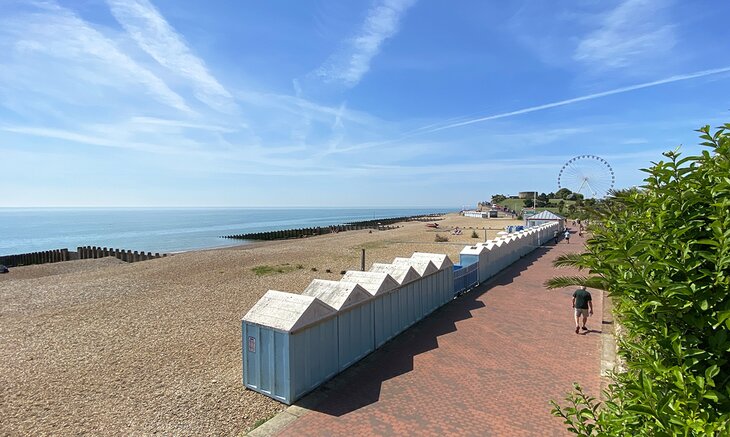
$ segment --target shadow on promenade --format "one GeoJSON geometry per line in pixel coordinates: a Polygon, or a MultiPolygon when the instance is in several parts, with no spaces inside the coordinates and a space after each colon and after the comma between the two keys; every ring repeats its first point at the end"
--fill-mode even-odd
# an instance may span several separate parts
{"type": "Polygon", "coordinates": [[[551,250],[553,243],[536,249],[507,268],[494,277],[440,308],[353,366],[296,403],[299,406],[333,416],[341,416],[377,402],[380,398],[381,388],[383,382],[413,370],[415,356],[439,347],[437,338],[442,335],[457,331],[456,322],[472,318],[472,311],[486,306],[478,298],[496,286],[507,285],[551,250]]]}

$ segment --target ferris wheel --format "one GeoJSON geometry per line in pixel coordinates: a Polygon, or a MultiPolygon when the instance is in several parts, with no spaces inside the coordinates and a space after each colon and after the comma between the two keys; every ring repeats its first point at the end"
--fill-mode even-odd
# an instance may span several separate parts
{"type": "Polygon", "coordinates": [[[582,194],[587,197],[599,198],[607,195],[610,190],[614,187],[615,177],[613,170],[609,163],[603,158],[593,155],[581,155],[573,158],[566,162],[560,170],[558,177],[558,188],[565,188],[569,189],[573,192],[582,194]]]}

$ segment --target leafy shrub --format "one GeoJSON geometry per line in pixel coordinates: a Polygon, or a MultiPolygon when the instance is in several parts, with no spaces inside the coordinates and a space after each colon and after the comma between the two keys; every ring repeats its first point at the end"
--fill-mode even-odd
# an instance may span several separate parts
{"type": "Polygon", "coordinates": [[[435,237],[435,242],[448,242],[449,240],[447,236],[440,234],[437,233],[435,237]]]}
{"type": "Polygon", "coordinates": [[[477,232],[475,231],[477,230],[473,230],[471,236],[471,238],[479,238],[479,236],[477,232]]]}
{"type": "Polygon", "coordinates": [[[666,159],[653,164],[642,188],[617,193],[594,213],[591,238],[584,254],[564,255],[556,260],[556,265],[572,265],[589,270],[590,277],[555,277],[546,284],[551,288],[581,284],[606,290],[613,300],[616,316],[626,329],[624,337],[618,339],[619,352],[625,359],[626,371],[612,375],[613,381],[605,392],[606,402],[599,402],[587,395],[577,385],[566,406],[553,403],[553,414],[563,418],[571,431],[578,435],[641,436],[668,435],[717,436],[730,434],[730,263],[730,123],[711,134],[708,125],[698,131],[708,149],[699,156],[681,157],[677,151],[664,153],[666,159]]]}

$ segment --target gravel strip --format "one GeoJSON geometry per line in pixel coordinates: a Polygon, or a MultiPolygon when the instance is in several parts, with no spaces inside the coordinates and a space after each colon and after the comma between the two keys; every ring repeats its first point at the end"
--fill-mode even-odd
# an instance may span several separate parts
{"type": "Polygon", "coordinates": [[[385,231],[353,231],[308,238],[193,252],[132,264],[109,258],[14,268],[0,279],[0,386],[0,435],[120,434],[237,435],[251,428],[257,420],[267,418],[284,409],[284,405],[242,387],[240,319],[269,288],[300,293],[314,278],[339,280],[341,270],[360,269],[360,248],[366,248],[366,269],[374,262],[390,262],[396,256],[409,256],[415,251],[446,253],[456,262],[463,245],[483,240],[484,231],[479,231],[480,239],[472,239],[469,227],[491,226],[490,238],[506,225],[518,223],[510,220],[485,220],[450,215],[438,222],[441,228],[467,227],[459,237],[440,231],[451,240],[447,243],[433,243],[437,232],[418,222],[401,223],[400,229],[385,231]],[[271,266],[275,273],[256,275],[254,267],[271,266]]]}

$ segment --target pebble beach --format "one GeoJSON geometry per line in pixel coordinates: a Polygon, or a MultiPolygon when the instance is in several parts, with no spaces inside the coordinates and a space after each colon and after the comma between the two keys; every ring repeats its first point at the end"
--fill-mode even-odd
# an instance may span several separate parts
{"type": "Polygon", "coordinates": [[[463,246],[482,240],[493,237],[507,225],[524,223],[515,220],[470,218],[448,213],[439,223],[439,229],[427,228],[423,222],[398,222],[399,228],[385,231],[351,231],[301,239],[249,244],[227,248],[180,253],[173,256],[130,264],[111,258],[73,261],[15,268],[0,277],[0,383],[0,435],[57,435],[80,434],[107,435],[239,435],[284,409],[284,405],[243,387],[241,376],[241,318],[268,289],[299,293],[314,279],[339,280],[344,270],[359,270],[361,249],[366,250],[366,270],[375,262],[389,263],[396,257],[409,257],[414,251],[445,253],[456,263],[463,246]],[[435,243],[436,234],[448,237],[449,242],[435,243]],[[463,228],[461,235],[452,235],[452,228],[463,228]]]}

